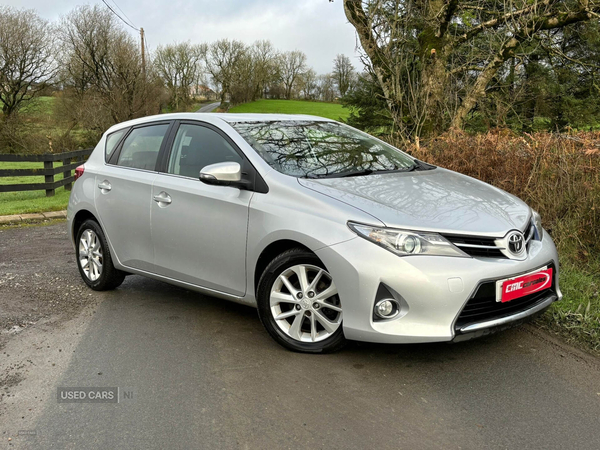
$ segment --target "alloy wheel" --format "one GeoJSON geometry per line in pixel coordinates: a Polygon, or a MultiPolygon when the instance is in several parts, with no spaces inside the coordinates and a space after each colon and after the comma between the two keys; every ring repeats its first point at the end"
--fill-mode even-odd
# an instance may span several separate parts
{"type": "Polygon", "coordinates": [[[330,274],[319,266],[300,264],[285,269],[276,279],[270,291],[270,309],[274,319],[281,330],[292,339],[303,342],[317,342],[326,339],[335,333],[342,323],[342,309],[337,289],[330,274]]]}
{"type": "Polygon", "coordinates": [[[79,243],[79,262],[84,273],[90,281],[96,281],[101,276],[103,268],[103,255],[101,243],[96,233],[92,230],[86,229],[81,235],[79,243]]]}

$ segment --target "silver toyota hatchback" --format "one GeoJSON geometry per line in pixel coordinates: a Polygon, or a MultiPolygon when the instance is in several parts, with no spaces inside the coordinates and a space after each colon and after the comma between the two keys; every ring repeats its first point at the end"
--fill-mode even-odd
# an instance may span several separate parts
{"type": "Polygon", "coordinates": [[[540,313],[562,297],[558,284],[558,255],[550,236],[544,232],[539,215],[517,197],[472,178],[421,162],[382,141],[343,124],[318,117],[294,115],[230,114],[170,114],[143,118],[113,126],[103,136],[88,161],[78,169],[68,208],[68,229],[76,249],[77,261],[83,280],[95,291],[119,287],[127,274],[143,275],[220,298],[255,306],[266,329],[275,340],[288,349],[306,352],[329,352],[341,348],[347,339],[383,343],[406,343],[467,340],[513,326],[540,313]]]}

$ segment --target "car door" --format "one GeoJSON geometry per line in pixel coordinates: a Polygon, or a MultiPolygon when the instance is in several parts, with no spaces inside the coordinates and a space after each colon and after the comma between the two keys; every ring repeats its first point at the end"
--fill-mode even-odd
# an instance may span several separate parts
{"type": "MultiPolygon", "coordinates": [[[[154,251],[150,229],[150,218],[152,198],[152,184],[157,174],[156,166],[160,151],[165,142],[170,122],[162,122],[130,128],[115,150],[107,158],[108,162],[96,176],[96,187],[95,202],[101,224],[119,261],[125,266],[146,271],[153,272],[154,251]]],[[[107,140],[110,145],[112,136],[108,136],[107,140]]]]}
{"type": "Polygon", "coordinates": [[[199,181],[200,170],[207,165],[229,161],[239,162],[243,168],[247,163],[241,152],[226,134],[214,126],[197,122],[181,122],[173,132],[172,145],[163,171],[157,175],[152,190],[153,199],[151,218],[156,270],[160,274],[180,281],[239,296],[245,295],[246,279],[245,255],[249,205],[252,192],[234,187],[209,185],[199,181]]]}

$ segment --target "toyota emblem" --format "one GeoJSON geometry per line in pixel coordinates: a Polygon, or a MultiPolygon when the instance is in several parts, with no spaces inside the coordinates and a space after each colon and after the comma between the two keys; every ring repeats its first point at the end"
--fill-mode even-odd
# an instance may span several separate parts
{"type": "Polygon", "coordinates": [[[513,231],[515,232],[510,233],[508,237],[508,247],[509,251],[515,255],[518,255],[522,253],[525,247],[523,234],[517,231],[513,231]]]}

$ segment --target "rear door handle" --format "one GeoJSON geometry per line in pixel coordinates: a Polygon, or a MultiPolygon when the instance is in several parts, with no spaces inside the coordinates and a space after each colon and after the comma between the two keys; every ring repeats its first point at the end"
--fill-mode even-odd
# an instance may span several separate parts
{"type": "Polygon", "coordinates": [[[113,188],[108,180],[105,180],[98,184],[98,188],[104,192],[105,191],[107,192],[111,190],[113,188]]]}
{"type": "Polygon", "coordinates": [[[166,192],[162,191],[161,192],[153,197],[154,201],[159,203],[159,207],[161,203],[166,205],[171,204],[172,200],[170,196],[166,193],[166,192]]]}

